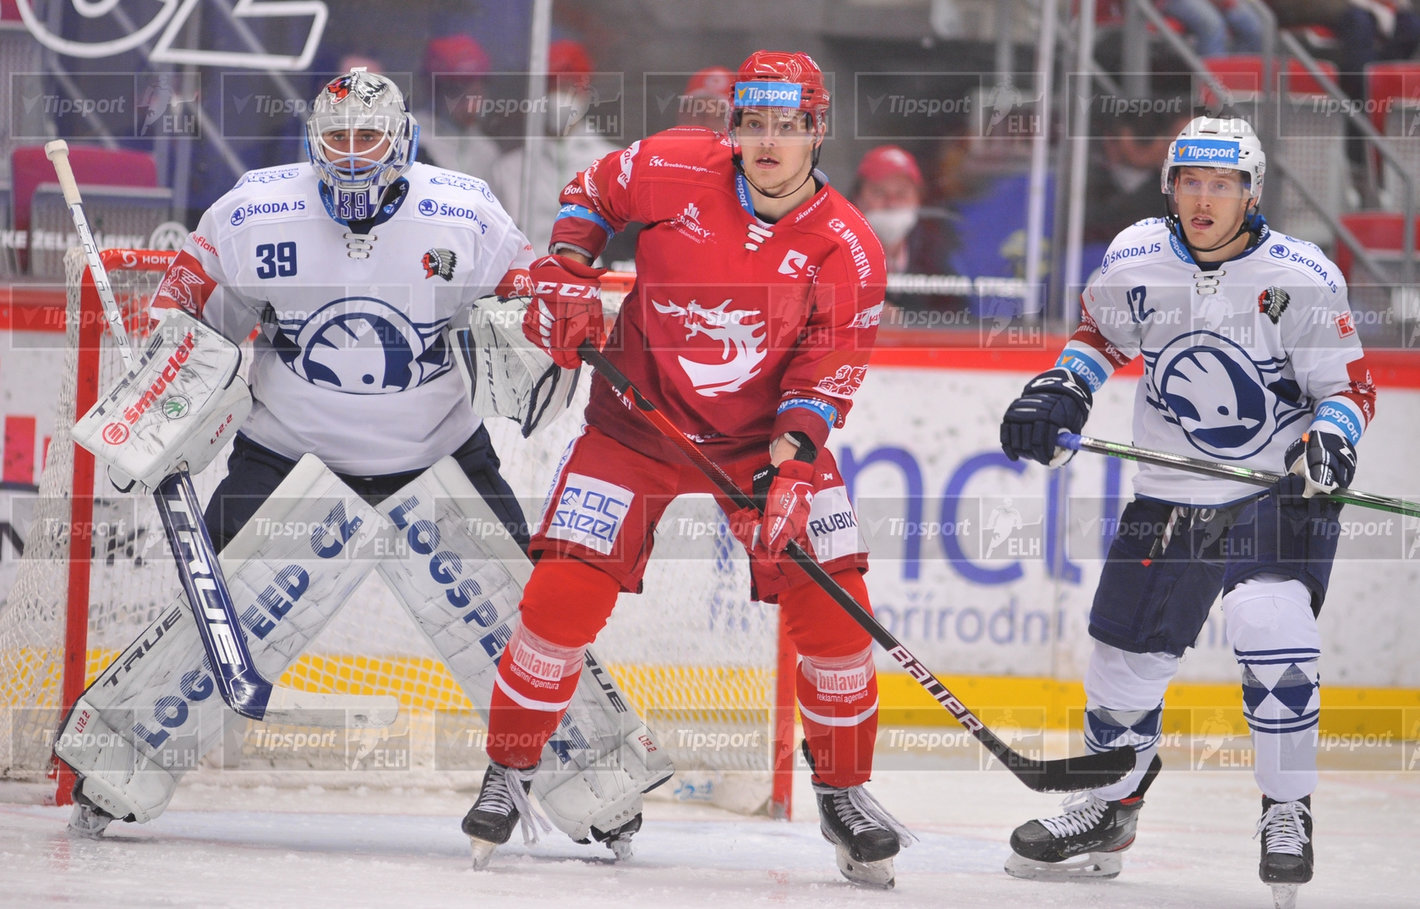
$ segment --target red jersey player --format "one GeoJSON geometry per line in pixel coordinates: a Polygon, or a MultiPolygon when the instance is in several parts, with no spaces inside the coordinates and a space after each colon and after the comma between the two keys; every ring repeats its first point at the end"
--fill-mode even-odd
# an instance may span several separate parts
{"type": "MultiPolygon", "coordinates": [[[[861,214],[815,170],[830,102],[820,69],[806,54],[758,51],[738,69],[729,135],[698,127],[669,129],[593,162],[564,188],[548,256],[533,263],[534,298],[523,331],[564,366],[578,365],[577,344],[601,336],[600,270],[589,266],[615,232],[630,222],[643,222],[636,253],[637,277],[604,348],[607,355],[656,406],[747,490],[768,491],[762,524],[742,512],[731,521],[750,550],[755,596],[779,604],[801,659],[796,688],[824,836],[836,846],[843,875],[861,884],[892,886],[892,859],[907,832],[866,794],[877,724],[877,688],[869,636],[791,561],[779,559],[790,538],[814,553],[842,586],[866,606],[866,552],[836,461],[825,445],[830,429],[841,425],[864,376],[884,301],[885,267],[882,247],[861,214]]],[[[606,380],[594,378],[585,427],[565,460],[531,544],[536,567],[521,602],[521,621],[502,657],[492,702],[488,750],[492,762],[477,802],[462,822],[480,866],[531,809],[525,794],[541,750],[568,704],[586,648],[605,624],[620,591],[638,591],[658,519],[675,495],[714,493],[729,514],[731,505],[669,440],[623,403],[606,380]]],[[[623,829],[593,834],[624,839],[640,827],[639,815],[623,829]]]]}

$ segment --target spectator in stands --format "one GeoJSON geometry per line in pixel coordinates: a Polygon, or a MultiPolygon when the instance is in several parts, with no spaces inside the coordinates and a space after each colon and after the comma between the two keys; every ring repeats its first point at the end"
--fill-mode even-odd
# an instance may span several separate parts
{"type": "MultiPolygon", "coordinates": [[[[593,63],[585,47],[579,41],[563,39],[550,43],[548,61],[548,93],[540,109],[545,116],[540,139],[532,144],[532,168],[525,200],[522,175],[527,148],[520,146],[502,155],[493,167],[490,182],[536,249],[545,249],[559,205],[558,200],[562,188],[586,162],[596,160],[618,147],[591,128],[604,125],[591,117],[595,108],[616,106],[613,116],[621,116],[620,99],[600,98],[592,82],[593,63]]],[[[608,114],[596,112],[598,119],[608,114]]]]}
{"type": "MultiPolygon", "coordinates": [[[[1369,63],[1410,58],[1420,46],[1420,19],[1411,0],[1267,0],[1281,28],[1317,26],[1330,30],[1337,43],[1336,49],[1327,55],[1338,65],[1338,87],[1352,100],[1362,102],[1366,99],[1365,68],[1369,63]]],[[[1347,154],[1352,166],[1353,179],[1365,205],[1374,205],[1374,184],[1366,175],[1365,147],[1353,125],[1348,123],[1347,154]]]]}
{"type": "Polygon", "coordinates": [[[1083,242],[1107,244],[1124,228],[1146,218],[1164,216],[1165,210],[1160,200],[1158,162],[1163,159],[1171,142],[1191,117],[1191,109],[1178,97],[1140,99],[1140,105],[1117,105],[1124,109],[1145,111],[1139,115],[1101,117],[1102,111],[1094,111],[1100,141],[1094,145],[1093,161],[1087,172],[1083,242]]]}
{"type": "Polygon", "coordinates": [[[690,77],[679,100],[677,126],[703,126],[719,132],[726,132],[729,115],[734,74],[725,67],[715,66],[699,70],[690,77]]]}
{"type": "Polygon", "coordinates": [[[432,39],[427,44],[422,65],[420,95],[427,93],[433,110],[422,118],[426,124],[420,135],[420,157],[440,167],[489,179],[501,151],[496,142],[483,131],[479,117],[480,105],[485,95],[484,80],[490,68],[488,56],[477,40],[466,34],[454,34],[432,39]]]}
{"type": "MultiPolygon", "coordinates": [[[[883,245],[889,274],[912,274],[946,277],[950,233],[944,209],[924,209],[926,187],[920,166],[912,154],[897,145],[879,145],[865,154],[856,170],[853,202],[862,212],[883,245]]],[[[888,299],[903,310],[958,309],[964,301],[954,295],[916,293],[890,288],[888,299]]]]}
{"type": "Polygon", "coordinates": [[[1242,0],[1161,0],[1157,8],[1165,15],[1181,23],[1193,40],[1195,49],[1199,56],[1206,57],[1232,53],[1255,53],[1261,50],[1263,23],[1259,15],[1242,0]]]}

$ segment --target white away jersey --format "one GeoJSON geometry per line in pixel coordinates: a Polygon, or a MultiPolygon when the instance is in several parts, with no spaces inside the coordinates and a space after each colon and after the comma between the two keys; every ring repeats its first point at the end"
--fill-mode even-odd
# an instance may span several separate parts
{"type": "Polygon", "coordinates": [[[404,174],[409,186],[386,219],[361,238],[327,215],[314,169],[306,163],[251,171],[205,213],[165,277],[154,305],[178,305],[199,316],[238,343],[259,326],[250,376],[256,406],[242,432],[254,442],[293,458],[312,451],[337,472],[370,476],[423,468],[456,449],[480,424],[446,349],[440,330],[464,307],[493,292],[510,268],[527,268],[533,250],[483,180],[417,163],[404,174]]]}
{"type": "MultiPolygon", "coordinates": [[[[1340,272],[1314,244],[1264,229],[1257,246],[1212,271],[1201,270],[1162,219],[1149,219],[1123,230],[1109,247],[1100,270],[1083,293],[1084,320],[1057,361],[1083,375],[1096,390],[1116,368],[1141,355],[1145,372],[1138,385],[1133,416],[1134,445],[1281,473],[1285,450],[1317,420],[1357,441],[1372,414],[1374,394],[1340,272]]],[[[1163,467],[1141,465],[1135,483],[1136,494],[1180,504],[1222,504],[1257,494],[1257,487],[1240,482],[1202,477],[1163,467]]]]}

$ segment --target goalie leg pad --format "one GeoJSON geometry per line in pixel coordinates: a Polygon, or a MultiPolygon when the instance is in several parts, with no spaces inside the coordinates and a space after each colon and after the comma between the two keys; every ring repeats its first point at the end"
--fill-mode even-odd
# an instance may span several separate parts
{"type": "MultiPolygon", "coordinates": [[[[531,564],[452,458],[443,458],[379,507],[402,536],[396,545],[405,557],[382,560],[378,570],[486,721],[499,660],[516,627],[518,605],[531,572],[531,564]]],[[[548,817],[574,840],[581,841],[629,822],[641,809],[641,794],[670,778],[673,768],[657,741],[590,650],[568,708],[542,752],[540,768],[531,785],[548,817]]]]}
{"type": "MultiPolygon", "coordinates": [[[[82,794],[115,817],[146,821],[162,814],[181,776],[219,743],[227,724],[245,722],[224,706],[204,657],[197,629],[184,598],[180,596],[91,684],[69,715],[56,739],[55,754],[81,776],[82,794]]],[[[258,670],[268,678],[278,678],[330,619],[372,568],[376,540],[389,534],[387,523],[312,455],[307,455],[222,553],[221,562],[258,670]]]]}

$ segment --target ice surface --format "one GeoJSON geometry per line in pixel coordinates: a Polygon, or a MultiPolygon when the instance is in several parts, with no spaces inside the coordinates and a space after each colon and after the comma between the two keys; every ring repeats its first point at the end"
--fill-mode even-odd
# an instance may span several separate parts
{"type": "MultiPolygon", "coordinates": [[[[859,889],[838,877],[831,847],[819,837],[805,774],[796,777],[798,816],[791,822],[741,817],[671,800],[652,800],[631,861],[614,864],[603,847],[574,845],[558,832],[531,847],[516,835],[483,872],[474,872],[458,824],[471,795],[449,789],[421,790],[243,787],[185,783],[169,811],[148,826],[114,824],[104,841],[74,840],[64,832],[68,809],[22,803],[34,790],[0,783],[0,906],[102,905],[112,907],[390,906],[395,907],[715,907],[1033,907],[1270,907],[1270,890],[1257,879],[1258,843],[1252,839],[1260,802],[1248,771],[1192,770],[1166,753],[1166,768],[1151,791],[1121,877],[1114,881],[1060,884],[1015,880],[1002,872],[1010,829],[1030,817],[1055,813],[1059,797],[1032,793],[1002,770],[918,768],[881,771],[870,788],[922,838],[897,860],[897,889],[891,893],[859,889]]],[[[1396,771],[1326,770],[1315,797],[1317,877],[1299,890],[1301,907],[1409,907],[1420,904],[1420,773],[1402,772],[1398,747],[1396,771]]]]}

